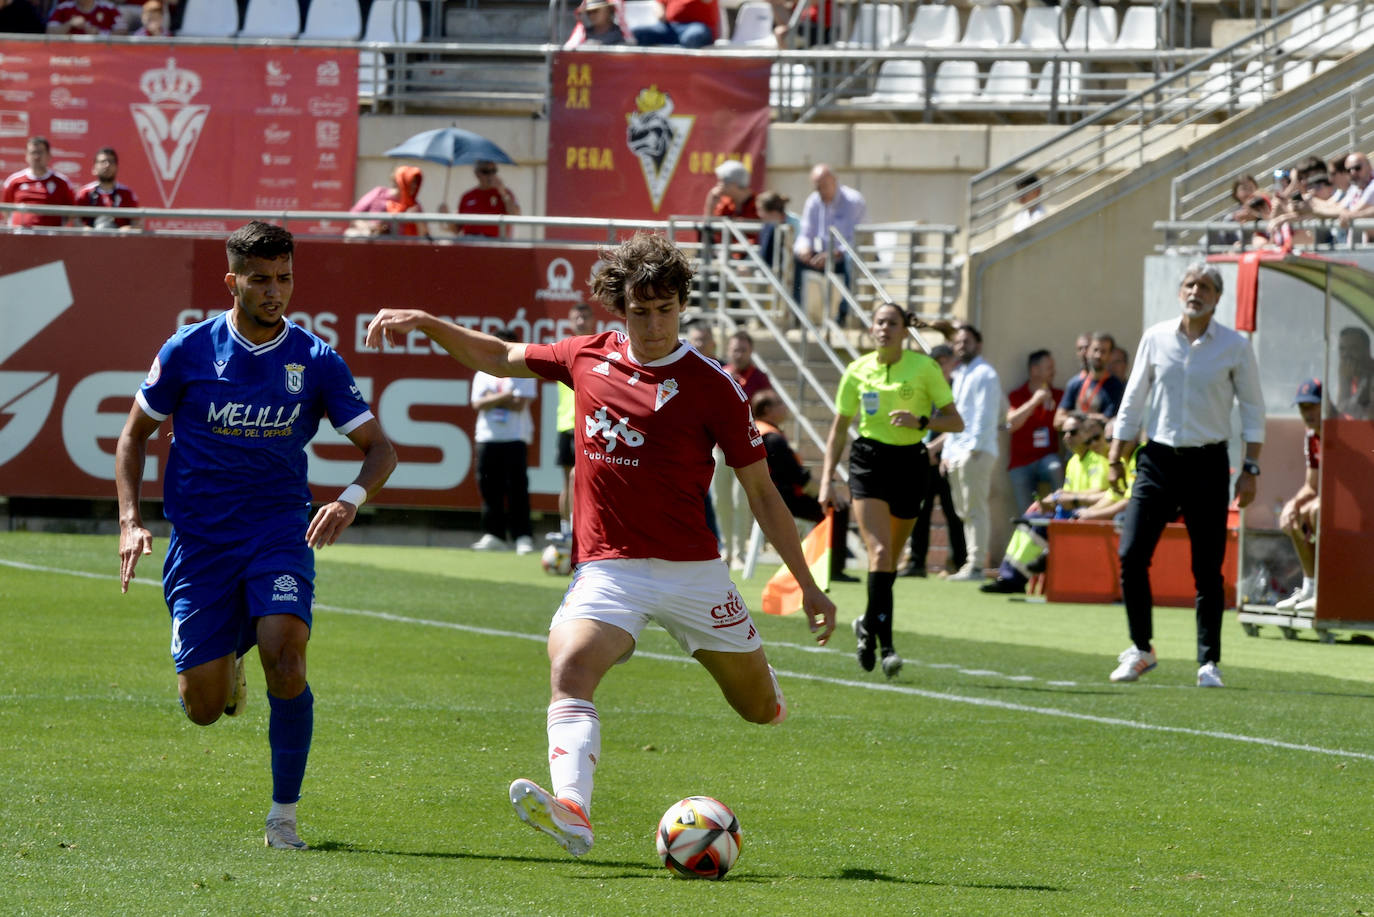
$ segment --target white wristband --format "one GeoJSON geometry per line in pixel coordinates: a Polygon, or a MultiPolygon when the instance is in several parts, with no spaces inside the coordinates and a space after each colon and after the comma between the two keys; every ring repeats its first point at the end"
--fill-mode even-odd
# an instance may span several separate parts
{"type": "Polygon", "coordinates": [[[346,487],[337,499],[337,501],[352,503],[355,507],[360,507],[367,501],[367,490],[354,482],[346,487]]]}

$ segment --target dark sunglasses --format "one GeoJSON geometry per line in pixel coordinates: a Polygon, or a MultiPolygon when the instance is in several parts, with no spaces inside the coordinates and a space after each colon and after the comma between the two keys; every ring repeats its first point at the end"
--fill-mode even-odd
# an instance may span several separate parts
{"type": "Polygon", "coordinates": [[[489,175],[496,174],[498,170],[494,168],[482,168],[475,170],[477,174],[485,175],[489,175]]]}

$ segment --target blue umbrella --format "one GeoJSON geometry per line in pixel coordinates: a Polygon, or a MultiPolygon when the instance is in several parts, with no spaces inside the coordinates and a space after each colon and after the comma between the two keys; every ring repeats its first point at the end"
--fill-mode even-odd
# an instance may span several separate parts
{"type": "MultiPolygon", "coordinates": [[[[451,167],[455,165],[475,163],[479,161],[513,164],[514,160],[492,141],[476,133],[455,127],[445,127],[416,134],[395,147],[386,151],[384,155],[394,158],[418,159],[451,167]]],[[[449,173],[445,174],[444,200],[447,200],[449,173]]]]}

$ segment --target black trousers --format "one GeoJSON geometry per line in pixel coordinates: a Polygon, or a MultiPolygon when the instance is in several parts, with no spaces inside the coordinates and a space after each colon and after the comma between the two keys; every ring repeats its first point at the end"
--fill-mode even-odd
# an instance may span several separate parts
{"type": "Polygon", "coordinates": [[[527,445],[522,441],[477,443],[477,476],[482,505],[481,513],[483,531],[506,541],[532,534],[529,499],[527,467],[527,445]]]}
{"type": "Polygon", "coordinates": [[[957,569],[963,567],[967,560],[967,553],[962,522],[955,511],[948,478],[940,473],[938,464],[929,465],[929,476],[925,494],[910,537],[911,564],[925,570],[929,544],[931,519],[934,503],[938,499],[946,522],[949,550],[949,562],[957,569]]]}
{"type": "Polygon", "coordinates": [[[1148,651],[1152,637],[1152,597],[1149,575],[1153,554],[1166,524],[1175,520],[1181,513],[1189,536],[1196,595],[1197,657],[1199,664],[1220,661],[1224,582],[1222,568],[1225,553],[1227,517],[1230,498],[1230,468],[1226,442],[1179,449],[1151,441],[1142,448],[1137,461],[1137,473],[1120,538],[1121,583],[1131,641],[1139,648],[1148,651]]]}

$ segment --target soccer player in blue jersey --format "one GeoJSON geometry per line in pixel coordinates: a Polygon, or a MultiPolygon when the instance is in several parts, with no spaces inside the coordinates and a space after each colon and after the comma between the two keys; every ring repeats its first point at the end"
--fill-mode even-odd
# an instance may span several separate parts
{"type": "Polygon", "coordinates": [[[293,288],[293,236],[283,228],[254,220],[228,236],[226,286],[234,301],[230,312],[178,330],[160,349],[131,409],[116,449],[122,591],[126,592],[140,557],[151,553],[152,537],[141,518],[140,497],[148,439],[165,419],[175,415],[175,435],[165,473],[164,510],[173,527],[163,572],[164,593],[171,615],[171,647],[182,706],[192,722],[204,726],[242,711],[246,697],[243,655],[256,643],[268,690],[273,804],[265,821],[267,846],[306,849],[297,832],[296,810],[313,730],[313,696],[306,680],[306,650],[312,619],[314,564],[311,548],[332,544],[355,517],[358,507],[381,489],[396,463],[395,452],[361,395],[344,360],[318,337],[285,319],[293,288]],[[311,517],[305,448],[325,416],[364,453],[361,468],[353,483],[311,517]]]}

